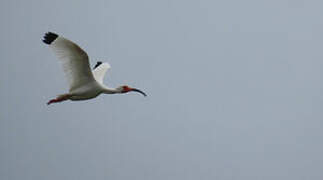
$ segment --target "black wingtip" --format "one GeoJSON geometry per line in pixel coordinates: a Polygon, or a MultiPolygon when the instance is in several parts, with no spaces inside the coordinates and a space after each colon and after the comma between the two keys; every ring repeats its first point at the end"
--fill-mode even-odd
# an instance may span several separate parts
{"type": "Polygon", "coordinates": [[[59,36],[56,34],[51,32],[47,32],[44,36],[44,39],[42,40],[45,44],[49,44],[49,45],[59,36]]]}
{"type": "Polygon", "coordinates": [[[101,60],[100,62],[99,60],[94,67],[93,69],[97,68],[98,66],[102,64],[101,60]]]}

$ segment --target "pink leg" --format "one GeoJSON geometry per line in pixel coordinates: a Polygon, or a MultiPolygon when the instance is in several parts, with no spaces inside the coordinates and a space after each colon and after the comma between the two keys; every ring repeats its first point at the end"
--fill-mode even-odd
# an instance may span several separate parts
{"type": "Polygon", "coordinates": [[[54,99],[52,99],[46,104],[49,105],[53,103],[56,103],[61,102],[67,100],[69,99],[67,98],[71,97],[67,94],[65,95],[61,95],[54,99]]]}

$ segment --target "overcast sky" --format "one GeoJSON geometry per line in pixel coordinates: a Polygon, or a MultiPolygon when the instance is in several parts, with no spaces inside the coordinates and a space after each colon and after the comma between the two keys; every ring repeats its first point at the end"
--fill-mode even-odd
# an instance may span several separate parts
{"type": "Polygon", "coordinates": [[[118,0],[58,1],[38,0],[1,0],[0,5],[0,59],[0,180],[7,180],[212,180],[321,180],[323,176],[323,80],[323,11],[323,1],[313,0],[273,0],[269,1],[249,0],[198,0],[118,0]],[[47,106],[45,102],[59,94],[67,92],[68,87],[58,60],[46,45],[40,41],[46,31],[53,31],[77,43],[88,52],[92,66],[98,61],[108,61],[112,67],[108,72],[104,82],[112,87],[126,84],[143,90],[148,94],[147,98],[135,93],[116,95],[102,95],[95,99],[79,102],[68,101],[47,106]]]}

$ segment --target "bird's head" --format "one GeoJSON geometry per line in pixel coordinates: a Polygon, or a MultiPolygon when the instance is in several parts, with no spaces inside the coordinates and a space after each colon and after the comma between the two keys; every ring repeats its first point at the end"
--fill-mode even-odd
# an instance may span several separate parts
{"type": "Polygon", "coordinates": [[[127,93],[132,91],[137,92],[143,95],[143,96],[147,96],[146,93],[145,93],[142,91],[138,89],[129,87],[130,86],[124,85],[122,87],[121,85],[118,89],[120,90],[120,93],[127,93]]]}

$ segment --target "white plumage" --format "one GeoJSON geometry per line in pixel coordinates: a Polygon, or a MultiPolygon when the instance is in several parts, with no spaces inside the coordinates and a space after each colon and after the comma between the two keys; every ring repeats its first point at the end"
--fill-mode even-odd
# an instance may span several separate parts
{"type": "Polygon", "coordinates": [[[107,63],[105,63],[107,62],[103,63],[97,67],[92,71],[94,76],[95,80],[101,84],[103,84],[103,81],[106,71],[112,67],[107,63]]]}
{"type": "Polygon", "coordinates": [[[54,52],[60,61],[63,67],[64,72],[69,84],[69,92],[65,94],[60,95],[56,98],[51,100],[46,104],[50,104],[67,100],[81,100],[90,99],[95,97],[102,93],[109,94],[122,93],[126,93],[132,91],[138,92],[146,96],[146,94],[139,89],[131,88],[128,86],[121,86],[117,88],[109,88],[103,84],[103,80],[106,72],[111,66],[107,63],[98,62],[95,67],[93,71],[91,71],[89,60],[87,53],[83,50],[76,44],[71,41],[52,32],[49,32],[45,34],[43,42],[49,45],[49,46],[54,52]]]}

